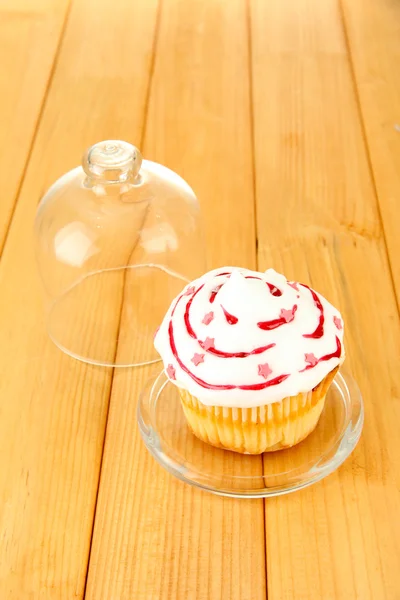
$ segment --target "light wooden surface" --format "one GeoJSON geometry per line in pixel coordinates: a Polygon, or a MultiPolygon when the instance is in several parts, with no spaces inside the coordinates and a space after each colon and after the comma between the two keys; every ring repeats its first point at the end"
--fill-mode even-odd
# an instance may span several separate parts
{"type": "MultiPolygon", "coordinates": [[[[99,600],[338,600],[400,600],[400,395],[398,377],[400,362],[400,331],[397,306],[400,292],[399,230],[400,215],[400,4],[386,0],[269,0],[40,0],[0,0],[0,171],[3,181],[0,205],[0,291],[0,598],[6,600],[94,599],[99,600]],[[136,426],[136,398],[147,377],[148,370],[105,370],[78,363],[61,354],[47,338],[44,328],[41,294],[32,251],[32,225],[38,200],[50,182],[77,163],[84,148],[95,140],[121,137],[139,145],[147,157],[163,163],[182,174],[196,190],[204,209],[209,265],[235,264],[263,269],[271,266],[291,277],[311,283],[341,308],[347,321],[347,364],[358,380],[365,399],[366,419],[362,440],[349,460],[325,481],[296,494],[263,502],[218,498],[183,485],[164,472],[145,451],[136,426]]],[[[262,473],[262,459],[252,467],[262,473]]]]}
{"type": "Polygon", "coordinates": [[[3,248],[9,225],[23,178],[47,95],[48,87],[61,39],[68,10],[67,0],[40,0],[33,2],[0,0],[0,146],[1,150],[0,173],[2,184],[2,195],[0,203],[0,249],[3,248]]]}

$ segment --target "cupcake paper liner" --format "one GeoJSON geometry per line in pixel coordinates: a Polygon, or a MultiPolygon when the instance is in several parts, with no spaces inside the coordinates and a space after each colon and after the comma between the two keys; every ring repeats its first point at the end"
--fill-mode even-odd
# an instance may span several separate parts
{"type": "Polygon", "coordinates": [[[248,408],[236,408],[213,406],[207,406],[183,388],[179,390],[183,409],[189,425],[193,433],[201,440],[214,446],[240,453],[257,454],[288,448],[298,443],[304,439],[313,431],[317,424],[324,406],[326,394],[338,368],[334,368],[312,391],[284,398],[280,401],[258,407],[248,408]]]}

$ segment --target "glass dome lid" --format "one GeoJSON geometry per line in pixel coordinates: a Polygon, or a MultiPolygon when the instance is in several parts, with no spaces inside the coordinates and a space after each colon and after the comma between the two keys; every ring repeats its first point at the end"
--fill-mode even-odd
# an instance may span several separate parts
{"type": "Polygon", "coordinates": [[[130,366],[146,364],[160,360],[153,346],[154,334],[172,300],[188,282],[204,273],[206,269],[199,205],[193,190],[180,176],[162,165],[142,159],[140,152],[129,143],[114,140],[97,143],[85,152],[82,165],[65,174],[52,185],[40,202],[36,216],[35,231],[37,259],[47,299],[47,326],[49,335],[56,345],[66,353],[85,362],[109,366],[130,366]]]}

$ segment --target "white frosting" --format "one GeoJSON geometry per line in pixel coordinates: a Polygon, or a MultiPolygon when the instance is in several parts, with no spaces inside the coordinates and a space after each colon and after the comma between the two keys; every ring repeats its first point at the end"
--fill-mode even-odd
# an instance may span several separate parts
{"type": "Polygon", "coordinates": [[[224,267],[210,272],[188,285],[172,303],[155,337],[155,346],[162,358],[167,375],[172,383],[187,390],[206,405],[248,408],[276,402],[288,396],[310,391],[319,384],[326,375],[344,361],[343,334],[343,321],[339,312],[322,296],[304,285],[287,281],[285,277],[271,269],[263,273],[232,267],[224,267]],[[220,356],[227,352],[231,356],[220,356]]]}

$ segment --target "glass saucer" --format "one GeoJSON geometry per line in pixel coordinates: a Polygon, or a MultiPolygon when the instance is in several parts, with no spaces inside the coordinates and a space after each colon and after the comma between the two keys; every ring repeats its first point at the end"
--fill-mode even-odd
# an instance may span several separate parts
{"type": "Polygon", "coordinates": [[[364,416],[362,396],[356,382],[349,374],[338,373],[327,394],[325,406],[316,429],[302,442],[290,449],[255,456],[243,455],[213,447],[197,439],[188,428],[181,406],[177,387],[170,383],[163,371],[148,381],[141,395],[138,406],[138,421],[141,434],[147,448],[157,461],[170,473],[184,482],[219,495],[246,498],[272,497],[292,492],[313,484],[335,471],[353,451],[360,437],[364,416]]]}

